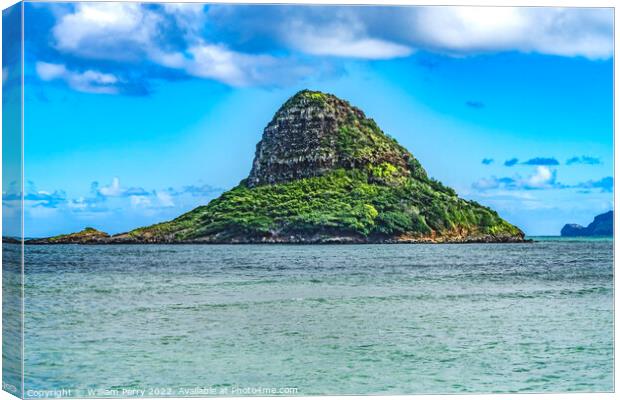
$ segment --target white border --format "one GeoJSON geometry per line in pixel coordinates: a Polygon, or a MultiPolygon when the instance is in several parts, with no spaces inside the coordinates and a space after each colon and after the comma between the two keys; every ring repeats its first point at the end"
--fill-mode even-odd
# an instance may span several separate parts
{"type": "MultiPolygon", "coordinates": [[[[458,0],[451,0],[444,2],[433,0],[420,1],[416,0],[316,0],[312,1],[294,0],[279,1],[275,0],[213,0],[209,1],[191,0],[164,2],[203,3],[269,4],[314,4],[337,5],[437,5],[486,6],[525,6],[548,7],[607,7],[614,8],[614,19],[616,14],[615,6],[617,2],[608,0],[522,0],[518,1],[508,0],[478,0],[474,1],[458,0]]],[[[556,394],[501,394],[467,395],[418,395],[372,396],[373,399],[384,400],[397,400],[401,399],[422,400],[437,400],[448,399],[471,400],[475,399],[492,400],[510,400],[557,399],[565,400],[592,399],[616,399],[615,393],[558,393],[556,394]]],[[[618,65],[614,58],[614,178],[620,177],[620,166],[615,160],[619,145],[615,138],[617,123],[615,116],[619,106],[615,100],[618,65]]],[[[24,141],[23,132],[24,114],[23,99],[24,59],[23,20],[24,16],[22,8],[22,185],[24,170],[23,148],[24,141]]],[[[615,289],[618,285],[619,279],[615,271],[616,261],[620,252],[614,242],[614,328],[618,307],[618,300],[615,295],[615,289]]],[[[618,331],[614,329],[614,382],[619,382],[618,360],[615,356],[615,347],[620,337],[618,331]]],[[[327,397],[334,399],[364,399],[369,396],[315,396],[302,398],[318,400],[327,397]]],[[[3,10],[19,2],[18,0],[5,0],[0,6],[3,10]]],[[[0,391],[0,400],[17,398],[4,391],[0,391]]],[[[29,2],[68,2],[68,0],[52,0],[48,1],[34,0],[25,0],[29,2]]],[[[615,195],[616,185],[614,185],[614,210],[618,211],[618,200],[615,195]]],[[[620,222],[620,218],[616,211],[614,225],[615,229],[620,222]]],[[[145,3],[160,3],[165,1],[149,0],[140,0],[145,3]]],[[[252,397],[261,400],[273,399],[273,397],[252,397]]],[[[616,50],[616,36],[618,32],[614,31],[614,50],[616,50]]],[[[298,397],[277,397],[289,400],[298,399],[298,397]]],[[[247,399],[247,397],[226,397],[230,399],[247,399]]],[[[22,261],[22,295],[24,279],[22,261]]],[[[121,2],[133,2],[130,0],[113,0],[121,2]]],[[[22,373],[23,371],[23,343],[22,345],[22,373]]],[[[22,313],[25,298],[22,297],[22,313]]],[[[84,2],[98,0],[80,0],[84,2]]],[[[180,400],[184,398],[166,398],[180,400]]],[[[23,372],[22,374],[22,391],[23,389],[23,372]]],[[[23,214],[22,216],[22,230],[23,228],[23,214]]],[[[0,18],[0,30],[2,25],[0,18]]],[[[0,218],[2,212],[0,208],[0,218]]]]}

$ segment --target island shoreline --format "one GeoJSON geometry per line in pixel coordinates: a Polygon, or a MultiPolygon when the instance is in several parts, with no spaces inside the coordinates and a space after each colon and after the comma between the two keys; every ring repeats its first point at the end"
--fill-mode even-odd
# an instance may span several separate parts
{"type": "MultiPolygon", "coordinates": [[[[100,246],[119,245],[267,245],[294,245],[298,246],[317,245],[392,245],[396,244],[401,245],[405,245],[409,244],[416,245],[429,244],[433,245],[452,244],[509,244],[532,243],[537,241],[530,239],[523,238],[518,240],[513,239],[503,240],[485,240],[483,239],[475,240],[395,240],[373,241],[331,240],[317,241],[276,241],[272,240],[256,241],[202,241],[198,240],[186,241],[120,241],[76,242],[47,242],[43,240],[35,239],[26,240],[22,244],[31,246],[70,245],[100,246]]],[[[3,241],[3,243],[14,244],[20,244],[22,243],[8,242],[3,241]]]]}

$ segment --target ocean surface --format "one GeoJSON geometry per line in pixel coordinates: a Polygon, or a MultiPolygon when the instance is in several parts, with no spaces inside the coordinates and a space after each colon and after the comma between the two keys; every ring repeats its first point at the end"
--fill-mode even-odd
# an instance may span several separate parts
{"type": "Polygon", "coordinates": [[[448,245],[190,245],[26,246],[25,327],[25,391],[33,397],[38,391],[69,390],[62,396],[117,396],[380,394],[600,391],[613,391],[613,244],[612,240],[544,239],[533,243],[448,245]]]}

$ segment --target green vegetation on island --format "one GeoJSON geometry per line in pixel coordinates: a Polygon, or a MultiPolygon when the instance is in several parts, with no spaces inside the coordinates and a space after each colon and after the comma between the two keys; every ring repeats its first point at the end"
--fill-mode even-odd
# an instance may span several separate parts
{"type": "Polygon", "coordinates": [[[59,235],[43,239],[34,239],[26,242],[34,243],[57,244],[69,244],[92,243],[102,242],[111,237],[107,234],[91,227],[87,227],[79,232],[59,235]]]}
{"type": "MultiPolygon", "coordinates": [[[[239,185],[208,204],[183,215],[172,221],[130,231],[128,235],[139,240],[183,241],[209,237],[217,241],[241,241],[245,238],[281,237],[285,241],[292,236],[294,241],[302,241],[304,237],[314,241],[320,240],[327,241],[332,237],[363,241],[367,238],[381,240],[406,235],[412,239],[444,235],[448,239],[464,239],[469,235],[479,238],[489,235],[500,237],[520,236],[520,230],[501,219],[494,211],[475,203],[458,198],[451,189],[441,186],[437,181],[400,178],[396,184],[389,185],[374,182],[375,172],[340,169],[319,177],[306,178],[290,182],[248,188],[243,180],[239,185]]],[[[385,180],[384,170],[378,168],[380,178],[385,180]]]]}

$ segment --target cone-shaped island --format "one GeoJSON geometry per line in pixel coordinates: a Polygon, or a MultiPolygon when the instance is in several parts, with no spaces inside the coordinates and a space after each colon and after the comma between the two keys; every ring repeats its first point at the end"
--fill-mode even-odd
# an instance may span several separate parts
{"type": "Polygon", "coordinates": [[[305,90],[296,94],[281,107],[267,126],[257,147],[252,169],[247,179],[204,206],[199,207],[170,221],[111,236],[94,230],[29,241],[42,244],[71,243],[91,244],[130,243],[375,243],[424,242],[438,243],[493,242],[520,242],[524,240],[523,232],[498,216],[496,212],[475,202],[459,198],[454,190],[429,177],[417,159],[408,151],[385,133],[359,109],[332,95],[314,91],[305,90]]]}

